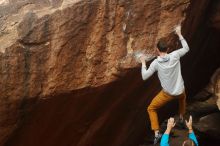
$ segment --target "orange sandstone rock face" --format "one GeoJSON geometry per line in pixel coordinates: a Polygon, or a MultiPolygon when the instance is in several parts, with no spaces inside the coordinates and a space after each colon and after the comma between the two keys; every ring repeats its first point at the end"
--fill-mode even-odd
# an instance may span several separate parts
{"type": "MultiPolygon", "coordinates": [[[[26,96],[30,97],[50,95],[54,93],[61,93],[90,86],[99,86],[111,82],[116,79],[115,74],[121,74],[120,64],[128,54],[137,49],[145,49],[154,50],[155,43],[158,38],[168,36],[172,31],[173,27],[179,23],[184,17],[184,11],[188,4],[186,0],[180,1],[163,1],[160,3],[156,1],[65,1],[57,7],[47,6],[43,7],[37,2],[28,3],[19,9],[24,13],[19,15],[19,11],[16,15],[23,16],[15,23],[19,23],[13,27],[13,32],[9,30],[2,33],[1,40],[1,44],[10,40],[10,38],[5,38],[4,33],[13,33],[15,42],[2,49],[2,59],[8,66],[8,68],[1,67],[3,72],[8,69],[7,73],[16,78],[13,82],[17,83],[21,86],[25,79],[28,84],[25,88],[29,88],[26,96]],[[133,43],[128,47],[129,41],[133,40],[133,43]],[[27,77],[21,77],[25,75],[25,72],[27,77]]],[[[24,96],[21,87],[11,91],[9,96],[19,97],[24,96]]],[[[10,18],[13,24],[12,14],[9,14],[3,24],[10,18]]],[[[2,82],[6,85],[8,82],[2,82]]]]}
{"type": "MultiPolygon", "coordinates": [[[[14,134],[15,128],[17,132],[24,125],[23,120],[31,116],[29,110],[34,109],[37,102],[43,100],[49,100],[54,97],[61,98],[63,93],[69,93],[81,89],[86,93],[86,88],[100,88],[119,80],[125,76],[128,70],[139,66],[133,59],[131,54],[136,50],[147,50],[153,53],[157,40],[162,37],[167,37],[172,33],[173,27],[185,19],[185,12],[190,0],[163,0],[159,1],[153,0],[62,0],[20,0],[14,1],[8,0],[0,0],[0,63],[1,65],[0,70],[1,74],[0,85],[0,144],[3,145],[8,138],[14,134]]],[[[90,136],[88,132],[81,138],[75,139],[74,143],[82,146],[91,145],[90,136]]],[[[73,103],[75,99],[79,105],[89,106],[85,99],[78,103],[78,98],[74,99],[74,97],[81,97],[77,94],[73,94],[70,99],[73,103]]],[[[93,107],[99,103],[99,99],[93,93],[92,97],[95,99],[93,107]]],[[[35,113],[40,113],[44,114],[47,110],[41,110],[39,106],[35,113]]],[[[95,139],[96,130],[102,128],[94,124],[97,129],[93,129],[92,133],[95,139]]],[[[72,107],[72,114],[80,109],[72,107]]],[[[120,143],[120,138],[115,140],[116,145],[120,143]]],[[[110,117],[115,114],[108,111],[108,116],[110,117]]],[[[83,112],[91,112],[91,107],[83,112]]],[[[127,97],[121,96],[121,101],[127,97]]],[[[103,126],[107,123],[103,122],[100,116],[103,126]]],[[[101,108],[96,110],[103,110],[101,108]]],[[[104,93],[109,94],[109,92],[104,93]]],[[[53,114],[53,112],[48,113],[53,114]]]]}

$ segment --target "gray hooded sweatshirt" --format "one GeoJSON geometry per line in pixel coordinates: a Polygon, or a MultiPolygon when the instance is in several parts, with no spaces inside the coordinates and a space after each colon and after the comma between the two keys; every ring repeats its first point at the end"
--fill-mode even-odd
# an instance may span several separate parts
{"type": "Polygon", "coordinates": [[[149,78],[156,70],[162,87],[165,92],[171,95],[175,95],[174,96],[182,94],[184,91],[184,82],[181,73],[180,57],[184,56],[189,50],[189,47],[187,43],[183,37],[180,37],[181,45],[182,43],[182,48],[165,55],[164,57],[159,56],[151,63],[148,69],[146,67],[143,63],[141,71],[143,80],[145,80],[149,78]]]}

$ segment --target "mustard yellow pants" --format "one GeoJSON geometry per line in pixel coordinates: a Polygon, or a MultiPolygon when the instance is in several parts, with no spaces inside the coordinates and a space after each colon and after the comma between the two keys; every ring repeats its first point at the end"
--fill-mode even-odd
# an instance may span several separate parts
{"type": "Polygon", "coordinates": [[[151,129],[154,130],[159,130],[159,124],[158,120],[157,109],[158,109],[163,106],[170,101],[174,99],[178,99],[179,101],[179,114],[183,115],[185,114],[186,100],[186,95],[184,91],[181,95],[175,96],[170,95],[162,90],[163,91],[160,91],[152,101],[148,107],[147,109],[150,119],[151,125],[151,129]]]}

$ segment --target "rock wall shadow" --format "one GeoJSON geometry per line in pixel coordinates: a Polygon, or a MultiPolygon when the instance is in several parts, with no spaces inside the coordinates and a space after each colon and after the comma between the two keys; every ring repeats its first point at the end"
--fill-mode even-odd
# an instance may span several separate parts
{"type": "Polygon", "coordinates": [[[116,82],[95,88],[91,88],[83,89],[60,95],[53,97],[47,97],[43,99],[39,99],[35,104],[32,104],[34,107],[32,111],[26,116],[21,127],[14,134],[8,141],[7,146],[17,145],[18,146],[33,146],[37,145],[46,146],[50,145],[55,146],[65,145],[72,146],[78,146],[93,145],[97,146],[102,145],[133,145],[141,140],[149,128],[149,122],[147,122],[146,106],[158,91],[159,82],[155,81],[155,77],[152,77],[148,82],[143,82],[140,75],[140,69],[138,68],[128,71],[128,74],[124,77],[116,82]]]}

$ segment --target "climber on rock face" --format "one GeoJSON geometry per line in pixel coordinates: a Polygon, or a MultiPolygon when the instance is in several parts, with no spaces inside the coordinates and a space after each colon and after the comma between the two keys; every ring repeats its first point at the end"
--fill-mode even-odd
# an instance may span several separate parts
{"type": "Polygon", "coordinates": [[[180,123],[184,123],[183,120],[183,115],[185,114],[186,98],[184,84],[184,82],[181,74],[180,57],[184,56],[189,50],[189,47],[186,41],[183,37],[181,33],[181,26],[177,26],[175,29],[175,33],[177,34],[182,45],[182,48],[174,51],[168,54],[168,48],[165,42],[161,40],[157,43],[157,48],[158,56],[150,65],[148,70],[146,66],[145,57],[140,55],[140,59],[142,64],[141,72],[143,80],[145,80],[149,78],[154,72],[157,72],[162,88],[162,89],[151,102],[147,109],[150,118],[152,131],[153,129],[155,133],[154,144],[158,143],[161,137],[161,135],[159,131],[159,125],[158,120],[157,109],[158,109],[170,101],[174,99],[179,99],[179,105],[180,123]]]}

